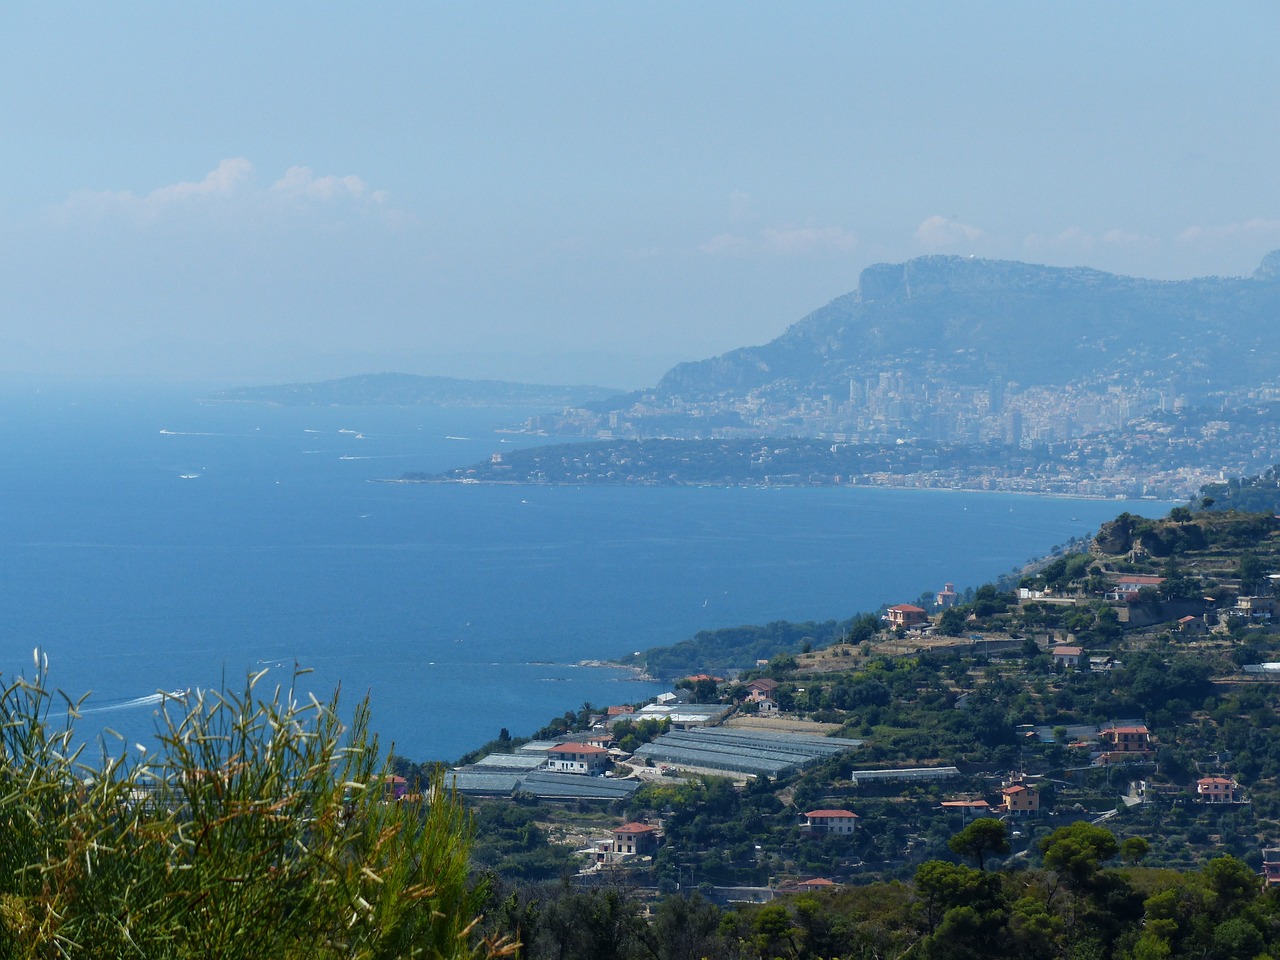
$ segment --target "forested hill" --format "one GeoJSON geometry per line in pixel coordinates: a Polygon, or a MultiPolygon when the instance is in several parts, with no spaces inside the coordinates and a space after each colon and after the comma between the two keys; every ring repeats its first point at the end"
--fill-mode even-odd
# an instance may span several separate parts
{"type": "Polygon", "coordinates": [[[1280,465],[1274,465],[1261,474],[1242,478],[1235,478],[1219,483],[1205,485],[1201,490],[1203,506],[1208,509],[1219,510],[1236,510],[1250,512],[1280,513],[1280,465]]]}
{"type": "Polygon", "coordinates": [[[886,368],[911,368],[945,381],[977,384],[993,378],[1011,379],[1028,386],[1136,376],[1151,370],[1185,381],[1187,389],[1208,391],[1273,377],[1280,359],[1280,341],[1273,335],[1280,312],[1280,250],[1269,254],[1252,277],[1163,281],[1120,276],[1086,268],[1066,268],[949,256],[927,256],[899,264],[876,264],[862,271],[858,289],[809,314],[768,344],[737,349],[717,357],[676,366],[664,376],[654,392],[690,401],[781,384],[824,388],[837,397],[847,392],[849,380],[886,368]]]}

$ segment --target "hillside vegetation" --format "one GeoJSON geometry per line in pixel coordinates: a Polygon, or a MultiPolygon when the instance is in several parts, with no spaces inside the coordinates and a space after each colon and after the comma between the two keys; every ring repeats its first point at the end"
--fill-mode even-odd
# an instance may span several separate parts
{"type": "Polygon", "coordinates": [[[289,692],[260,696],[253,677],[242,692],[192,694],[165,702],[157,754],[120,746],[119,753],[94,756],[92,747],[74,748],[70,726],[56,724],[44,664],[38,659],[33,678],[11,681],[0,697],[0,958],[326,958],[477,957],[504,954],[503,944],[477,935],[474,928],[484,891],[469,880],[469,826],[464,810],[437,785],[414,801],[396,800],[361,705],[349,730],[340,725],[336,702],[299,704],[289,692]]]}
{"type": "MultiPolygon", "coordinates": [[[[676,769],[645,784],[613,816],[662,826],[664,841],[654,854],[585,875],[582,885],[495,881],[503,909],[489,920],[494,934],[518,931],[530,960],[599,956],[743,958],[909,957],[1254,958],[1280,956],[1280,896],[1261,882],[1264,850],[1280,848],[1280,684],[1253,666],[1280,658],[1271,573],[1280,573],[1280,523],[1273,514],[1217,509],[1207,497],[1160,518],[1117,516],[1093,541],[1047,558],[1008,583],[964,591],[957,606],[931,610],[927,629],[894,629],[869,616],[826,646],[801,636],[764,666],[718,684],[699,674],[686,684],[699,700],[720,699],[748,719],[759,705],[746,699],[748,681],[768,676],[779,725],[817,720],[851,742],[851,750],[779,779],[725,778],[676,769]],[[857,831],[837,837],[806,829],[806,810],[856,812],[857,831]],[[1027,813],[1004,809],[1007,790],[1034,790],[1039,806],[1027,813]],[[1231,786],[1227,801],[1209,801],[1200,791],[1205,780],[1231,786]],[[727,902],[763,890],[773,899],[753,906],[727,902]],[[1121,748],[1119,731],[1141,731],[1139,747],[1121,748]],[[895,777],[894,771],[938,771],[936,778],[895,777]]],[[[584,811],[535,816],[544,827],[590,816],[584,811]]],[[[564,736],[589,727],[591,710],[565,718],[564,736]]]]}

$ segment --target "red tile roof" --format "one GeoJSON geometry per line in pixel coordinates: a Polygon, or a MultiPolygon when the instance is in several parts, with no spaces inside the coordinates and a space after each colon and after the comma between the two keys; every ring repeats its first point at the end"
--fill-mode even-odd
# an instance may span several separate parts
{"type": "Polygon", "coordinates": [[[656,832],[657,828],[651,825],[637,822],[631,822],[614,829],[613,833],[649,833],[656,832]]]}
{"type": "Polygon", "coordinates": [[[830,818],[857,818],[856,814],[846,810],[836,809],[830,810],[815,810],[807,812],[805,816],[809,818],[821,817],[830,818]]]}
{"type": "Polygon", "coordinates": [[[607,753],[607,751],[602,748],[589,744],[574,742],[560,744],[551,748],[546,752],[551,753],[567,753],[565,752],[592,754],[607,753]]]}

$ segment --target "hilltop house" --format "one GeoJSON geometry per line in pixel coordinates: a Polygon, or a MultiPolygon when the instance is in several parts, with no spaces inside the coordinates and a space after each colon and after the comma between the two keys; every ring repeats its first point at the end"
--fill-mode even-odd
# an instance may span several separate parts
{"type": "Polygon", "coordinates": [[[1052,654],[1055,666],[1061,666],[1070,669],[1075,669],[1079,666],[1079,662],[1083,651],[1081,647],[1075,646],[1057,646],[1052,649],[1052,654]]]}
{"type": "Polygon", "coordinates": [[[1235,804],[1243,801],[1242,791],[1238,782],[1233,778],[1212,776],[1199,779],[1197,783],[1197,799],[1203,803],[1235,804]]]}
{"type": "Polygon", "coordinates": [[[591,847],[581,852],[588,854],[596,864],[612,863],[629,857],[650,855],[656,851],[661,838],[657,827],[638,822],[631,822],[614,829],[610,837],[594,841],[591,847]]]}
{"type": "Polygon", "coordinates": [[[806,823],[802,826],[814,834],[846,835],[855,833],[856,827],[857,815],[847,810],[839,809],[819,809],[805,813],[806,823]]]}
{"type": "Polygon", "coordinates": [[[630,822],[613,830],[613,853],[618,856],[650,854],[656,850],[659,838],[657,828],[651,825],[638,822],[630,822]]]}
{"type": "Polygon", "coordinates": [[[1117,762],[1144,761],[1152,755],[1153,749],[1151,734],[1145,724],[1106,727],[1098,733],[1103,749],[1098,762],[1104,765],[1117,762]]]}
{"type": "Polygon", "coordinates": [[[918,629],[928,625],[929,621],[928,615],[923,608],[909,604],[899,604],[888,608],[886,616],[890,628],[918,629]]]}
{"type": "Polygon", "coordinates": [[[1152,575],[1126,573],[1117,575],[1113,587],[1106,593],[1106,600],[1113,602],[1128,603],[1136,600],[1139,592],[1143,587],[1159,587],[1164,581],[1163,577],[1152,575]]]}
{"type": "Polygon", "coordinates": [[[1002,808],[1007,814],[1035,813],[1039,812],[1039,793],[1036,787],[1019,782],[1014,782],[1002,789],[1002,808]]]}
{"type": "Polygon", "coordinates": [[[546,770],[557,772],[593,776],[604,774],[609,764],[608,751],[601,747],[581,742],[569,742],[556,745],[547,750],[546,770]]]}
{"type": "Polygon", "coordinates": [[[1236,607],[1226,612],[1231,616],[1235,616],[1251,620],[1269,620],[1275,615],[1276,607],[1276,598],[1272,597],[1248,596],[1241,596],[1237,598],[1236,607]]]}
{"type": "Polygon", "coordinates": [[[760,702],[772,699],[779,685],[778,681],[771,678],[761,678],[752,681],[746,685],[747,694],[744,702],[760,702]]]}

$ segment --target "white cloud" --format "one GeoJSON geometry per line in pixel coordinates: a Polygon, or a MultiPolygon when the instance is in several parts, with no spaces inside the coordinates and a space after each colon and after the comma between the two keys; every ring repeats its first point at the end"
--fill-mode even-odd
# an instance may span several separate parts
{"type": "Polygon", "coordinates": [[[251,187],[254,172],[252,163],[242,157],[223,160],[200,181],[186,181],[162,186],[140,196],[129,190],[77,191],[54,211],[67,219],[86,215],[107,216],[112,215],[141,218],[153,218],[175,207],[205,201],[227,201],[251,187]]]}
{"type": "Polygon", "coordinates": [[[344,204],[349,208],[365,209],[396,218],[404,216],[387,207],[388,195],[385,191],[372,190],[360,176],[317,175],[306,166],[291,166],[281,178],[266,188],[257,186],[255,166],[246,158],[229,158],[223,160],[201,180],[167,184],[140,195],[130,191],[78,191],[54,210],[56,218],[66,220],[110,217],[146,222],[164,218],[191,216],[200,211],[230,210],[249,215],[280,213],[283,207],[311,206],[321,208],[344,204]]]}
{"type": "Polygon", "coordinates": [[[275,182],[270,189],[275,193],[288,198],[326,201],[345,200],[363,200],[380,205],[386,202],[388,196],[386,191],[371,191],[363,179],[355,175],[339,176],[330,175],[317,177],[310,168],[303,166],[289,167],[281,179],[275,182]]]}
{"type": "Polygon", "coordinates": [[[245,158],[230,158],[223,161],[200,182],[183,182],[158,188],[146,196],[143,201],[148,204],[156,205],[194,199],[232,196],[252,183],[254,172],[253,164],[245,158]]]}
{"type": "Polygon", "coordinates": [[[916,240],[925,246],[936,249],[951,248],[976,241],[984,235],[982,230],[954,219],[935,215],[925,219],[916,229],[916,240]]]}
{"type": "Polygon", "coordinates": [[[1280,219],[1273,219],[1257,217],[1246,221],[1207,227],[1196,225],[1188,226],[1178,233],[1177,240],[1183,243],[1192,243],[1205,240],[1212,241],[1243,235],[1255,236],[1280,233],[1280,219]]]}

